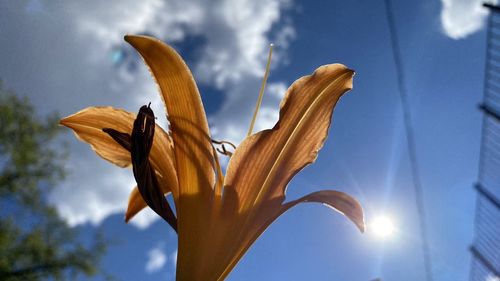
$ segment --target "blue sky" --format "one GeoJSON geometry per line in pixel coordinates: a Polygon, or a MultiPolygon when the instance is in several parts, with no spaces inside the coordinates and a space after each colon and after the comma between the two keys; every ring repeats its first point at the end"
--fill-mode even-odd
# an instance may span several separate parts
{"type": "MultiPolygon", "coordinates": [[[[362,235],[345,218],[320,205],[304,204],[291,210],[275,222],[252,247],[231,274],[228,280],[370,280],[380,277],[384,280],[424,280],[421,243],[400,104],[383,1],[216,1],[210,4],[200,1],[111,1],[104,3],[93,1],[41,1],[0,1],[0,77],[7,87],[30,97],[41,114],[56,110],[64,116],[91,105],[110,105],[134,111],[150,100],[157,116],[163,111],[154,83],[135,53],[121,38],[128,33],[145,33],[154,35],[174,45],[186,59],[198,81],[214,137],[239,142],[246,131],[257,96],[269,43],[274,42],[277,47],[264,104],[258,120],[257,129],[271,127],[276,120],[279,102],[288,85],[323,64],[341,62],[356,71],[353,90],[337,105],[330,135],[316,162],[302,171],[289,185],[287,198],[295,198],[313,191],[329,188],[345,191],[358,198],[365,207],[367,223],[381,213],[392,217],[397,228],[395,236],[382,240],[369,231],[362,235]]],[[[467,248],[472,240],[475,195],[472,188],[477,176],[481,114],[476,108],[482,97],[485,39],[483,21],[486,14],[478,1],[444,0],[440,1],[394,1],[394,10],[415,131],[418,156],[422,178],[433,269],[435,280],[467,280],[470,258],[467,248]]],[[[104,260],[104,268],[121,280],[173,280],[176,248],[176,235],[150,212],[144,212],[131,226],[123,223],[123,214],[129,192],[134,183],[131,171],[114,167],[95,156],[87,146],[74,140],[70,132],[65,133],[72,152],[68,166],[71,175],[48,196],[67,221],[87,234],[101,226],[108,237],[115,240],[104,260]]]]}

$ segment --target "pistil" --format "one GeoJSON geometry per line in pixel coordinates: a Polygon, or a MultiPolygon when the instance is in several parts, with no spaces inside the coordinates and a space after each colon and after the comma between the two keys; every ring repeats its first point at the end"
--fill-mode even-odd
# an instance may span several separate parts
{"type": "Polygon", "coordinates": [[[252,134],[256,119],[258,111],[259,111],[262,101],[265,88],[269,74],[270,70],[270,66],[272,55],[272,53],[274,45],[271,43],[269,47],[269,52],[267,61],[266,66],[266,68],[264,76],[259,93],[259,94],[256,106],[250,125],[249,129],[247,133],[247,137],[251,135],[252,134]]]}

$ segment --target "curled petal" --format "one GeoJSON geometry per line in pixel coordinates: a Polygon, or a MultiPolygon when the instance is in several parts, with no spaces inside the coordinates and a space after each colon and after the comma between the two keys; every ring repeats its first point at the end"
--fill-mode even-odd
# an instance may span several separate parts
{"type": "Polygon", "coordinates": [[[333,64],[320,67],[311,75],[303,77],[294,82],[287,92],[281,104],[279,120],[271,130],[262,131],[246,139],[235,151],[229,163],[224,185],[236,191],[241,210],[249,209],[266,201],[270,198],[280,198],[284,200],[286,186],[293,176],[304,167],[314,161],[327,136],[334,108],[337,102],[344,93],[352,88],[353,71],[340,64],[333,64]]]}
{"type": "Polygon", "coordinates": [[[365,228],[363,208],[359,202],[348,194],[342,192],[330,190],[325,190],[311,193],[296,200],[291,201],[283,205],[282,213],[286,211],[292,207],[300,203],[311,202],[321,203],[337,211],[345,216],[355,224],[361,232],[364,232],[365,228]]]}

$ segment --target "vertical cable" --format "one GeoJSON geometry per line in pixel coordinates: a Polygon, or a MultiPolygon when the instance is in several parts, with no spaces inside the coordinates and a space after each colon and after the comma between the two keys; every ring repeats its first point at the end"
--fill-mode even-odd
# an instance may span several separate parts
{"type": "Polygon", "coordinates": [[[423,194],[423,190],[421,182],[416,150],[414,131],[412,123],[409,100],[405,85],[405,78],[402,65],[400,52],[399,41],[395,26],[392,4],[390,0],[385,0],[386,16],[389,28],[392,52],[396,73],[397,82],[402,109],[407,142],[409,158],[412,176],[415,195],[415,201],[419,219],[421,240],[422,240],[422,249],[426,280],[433,281],[429,243],[427,235],[427,227],[425,219],[426,217],[423,194]]]}

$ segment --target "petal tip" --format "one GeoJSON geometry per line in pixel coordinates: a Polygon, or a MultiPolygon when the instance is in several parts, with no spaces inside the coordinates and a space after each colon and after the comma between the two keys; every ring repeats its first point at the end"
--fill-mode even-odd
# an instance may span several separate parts
{"type": "Polygon", "coordinates": [[[349,213],[345,213],[340,210],[337,211],[339,211],[351,221],[357,228],[361,233],[365,233],[366,227],[363,210],[360,204],[358,203],[354,211],[349,213]]]}
{"type": "Polygon", "coordinates": [[[131,210],[129,205],[129,207],[127,207],[127,209],[125,213],[124,219],[125,223],[129,223],[132,218],[138,213],[136,212],[131,210]]]}
{"type": "Polygon", "coordinates": [[[131,42],[129,41],[135,37],[137,36],[132,34],[131,34],[127,34],[124,36],[124,40],[127,42],[131,42]]]}
{"type": "Polygon", "coordinates": [[[66,118],[62,118],[64,119],[60,119],[58,123],[58,124],[62,126],[66,126],[66,118]]]}
{"type": "Polygon", "coordinates": [[[354,223],[361,233],[364,233],[366,229],[365,219],[364,215],[364,211],[360,203],[355,199],[352,200],[355,200],[356,205],[355,209],[354,214],[348,215],[346,216],[354,223]]]}
{"type": "Polygon", "coordinates": [[[59,124],[60,126],[64,126],[69,128],[73,128],[71,126],[71,117],[73,116],[68,116],[66,117],[65,117],[59,120],[59,124]]]}
{"type": "Polygon", "coordinates": [[[125,41],[133,46],[135,45],[133,43],[137,41],[137,40],[146,39],[150,39],[146,36],[140,35],[128,34],[124,36],[124,39],[125,41]]]}
{"type": "Polygon", "coordinates": [[[357,228],[359,229],[361,233],[364,233],[365,231],[365,223],[363,218],[361,221],[361,222],[356,223],[357,228]]]}
{"type": "Polygon", "coordinates": [[[156,39],[156,38],[145,35],[138,35],[132,34],[128,34],[124,36],[124,40],[128,43],[132,45],[133,45],[133,43],[139,40],[145,40],[152,41],[156,40],[159,41],[161,40],[156,39]]]}

